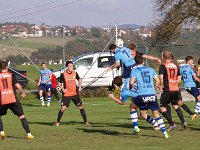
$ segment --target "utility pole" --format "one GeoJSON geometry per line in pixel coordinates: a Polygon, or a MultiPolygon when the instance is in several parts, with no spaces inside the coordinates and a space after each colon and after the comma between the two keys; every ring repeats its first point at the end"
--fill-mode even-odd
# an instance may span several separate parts
{"type": "Polygon", "coordinates": [[[118,31],[117,24],[115,24],[116,37],[116,42],[118,38],[118,31]]]}
{"type": "Polygon", "coordinates": [[[65,36],[64,29],[64,25],[61,26],[62,36],[62,40],[63,54],[63,67],[65,71],[65,46],[64,43],[65,45],[64,40],[64,34],[65,36]]]}
{"type": "Polygon", "coordinates": [[[3,40],[3,60],[5,60],[5,50],[6,52],[5,43],[5,39],[6,39],[5,35],[6,33],[4,31],[5,26],[1,26],[3,27],[3,34],[2,32],[3,38],[2,36],[3,40]]]}

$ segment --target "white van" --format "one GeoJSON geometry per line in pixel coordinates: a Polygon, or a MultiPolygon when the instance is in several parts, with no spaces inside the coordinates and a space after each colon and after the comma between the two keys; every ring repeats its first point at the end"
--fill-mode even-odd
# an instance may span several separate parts
{"type": "MultiPolygon", "coordinates": [[[[111,71],[108,72],[102,76],[100,76],[107,68],[114,64],[114,56],[112,55],[108,52],[104,52],[102,53],[98,52],[96,53],[92,53],[81,55],[73,59],[72,60],[74,64],[74,68],[82,79],[82,86],[84,87],[88,85],[89,84],[91,84],[90,87],[102,87],[100,86],[108,87],[112,86],[112,82],[115,76],[121,76],[121,68],[115,69],[111,71]],[[96,81],[93,83],[91,82],[96,81]]],[[[62,67],[61,69],[55,70],[54,69],[57,79],[64,70],[62,67]]]]}

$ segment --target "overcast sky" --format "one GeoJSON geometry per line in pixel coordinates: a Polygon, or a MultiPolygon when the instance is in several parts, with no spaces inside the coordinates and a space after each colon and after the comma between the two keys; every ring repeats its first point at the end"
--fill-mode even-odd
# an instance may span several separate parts
{"type": "Polygon", "coordinates": [[[151,0],[0,0],[0,23],[4,22],[13,21],[20,21],[39,24],[44,23],[51,25],[68,25],[72,26],[76,25],[91,26],[97,26],[108,25],[109,23],[113,24],[117,23],[118,24],[131,24],[148,25],[153,19],[153,5],[151,0]],[[17,12],[13,14],[3,15],[15,11],[31,8],[35,7],[34,9],[30,9],[25,11],[17,12]],[[57,8],[37,13],[33,12],[47,9],[58,6],[58,5],[63,7],[57,7],[57,8]],[[10,19],[8,18],[15,17],[21,15],[27,14],[28,13],[34,13],[31,15],[10,19]],[[41,7],[38,6],[43,5],[48,3],[52,3],[51,4],[41,7]],[[73,4],[69,4],[70,2],[74,2],[73,4]]]}

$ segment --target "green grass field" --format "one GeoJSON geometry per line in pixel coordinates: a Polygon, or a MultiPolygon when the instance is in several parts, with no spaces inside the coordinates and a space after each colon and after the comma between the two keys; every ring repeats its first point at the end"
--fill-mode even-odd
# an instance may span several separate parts
{"type": "MultiPolygon", "coordinates": [[[[55,149],[84,150],[108,150],[112,149],[117,150],[133,149],[137,150],[148,149],[156,150],[165,149],[181,149],[188,150],[199,149],[200,118],[192,122],[186,113],[185,117],[190,127],[184,131],[180,131],[179,119],[173,115],[176,122],[179,128],[175,131],[169,133],[171,138],[167,139],[164,139],[160,131],[154,131],[151,125],[142,120],[139,121],[141,131],[139,135],[135,136],[131,135],[132,127],[131,119],[129,121],[129,113],[128,106],[120,106],[106,98],[82,98],[88,118],[91,123],[91,127],[84,127],[79,111],[72,103],[69,109],[64,113],[60,127],[56,127],[52,125],[56,120],[60,104],[53,100],[51,108],[46,107],[42,108],[39,102],[34,95],[30,94],[23,100],[21,100],[26,115],[29,122],[32,133],[35,137],[33,140],[28,140],[24,139],[25,133],[18,118],[9,111],[7,115],[3,117],[4,127],[7,137],[5,140],[0,141],[0,149],[4,150],[11,149],[32,149],[36,150],[55,149]]],[[[195,104],[189,101],[188,105],[193,109],[195,104]]]]}

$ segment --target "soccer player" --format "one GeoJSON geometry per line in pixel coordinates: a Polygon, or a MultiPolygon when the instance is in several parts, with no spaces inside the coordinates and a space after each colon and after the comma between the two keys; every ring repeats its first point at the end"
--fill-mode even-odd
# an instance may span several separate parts
{"type": "MultiPolygon", "coordinates": [[[[128,97],[131,97],[133,100],[138,94],[137,89],[137,85],[135,85],[130,91],[130,78],[125,79],[123,83],[122,77],[118,76],[116,76],[113,81],[115,86],[118,88],[120,88],[120,98],[118,98],[114,95],[113,94],[109,94],[108,97],[115,101],[117,103],[121,105],[124,105],[126,102],[128,97]]],[[[142,114],[141,117],[148,122],[153,125],[155,130],[159,130],[160,128],[157,122],[156,121],[156,120],[146,113],[147,114],[142,114]]],[[[132,104],[131,102],[129,109],[130,107],[130,116],[133,123],[135,118],[135,116],[131,115],[134,114],[136,112],[136,108],[135,110],[133,106],[132,108],[132,104]]],[[[143,110],[142,108],[139,110],[143,110]]],[[[140,112],[143,113],[143,111],[140,112]]]]}
{"type": "Polygon", "coordinates": [[[195,72],[193,70],[191,66],[193,63],[193,58],[192,56],[188,56],[185,58],[186,64],[180,67],[180,71],[182,78],[182,79],[184,83],[184,87],[186,90],[188,92],[195,97],[197,101],[195,111],[196,114],[199,114],[200,112],[200,93],[198,88],[197,88],[195,83],[194,80],[200,82],[200,80],[197,76],[195,72]]]}
{"type": "Polygon", "coordinates": [[[3,129],[2,116],[7,114],[7,110],[10,109],[14,114],[18,116],[18,117],[21,121],[22,125],[25,130],[27,134],[27,139],[32,139],[35,137],[31,134],[30,129],[27,120],[25,117],[21,104],[16,96],[16,89],[18,89],[22,97],[25,97],[25,93],[23,91],[22,87],[17,81],[14,75],[13,74],[8,72],[8,61],[1,61],[0,64],[0,139],[4,139],[6,137],[5,133],[3,129]]]}
{"type": "Polygon", "coordinates": [[[166,52],[163,53],[164,63],[159,67],[160,83],[160,89],[163,89],[163,93],[161,94],[160,103],[160,110],[163,115],[167,120],[170,125],[170,128],[167,130],[170,131],[176,128],[176,126],[174,122],[173,123],[172,118],[170,114],[167,110],[166,108],[168,107],[170,103],[172,104],[180,119],[182,123],[182,127],[185,128],[186,128],[187,124],[184,119],[183,114],[181,110],[178,106],[178,105],[184,109],[192,118],[192,120],[196,118],[198,116],[192,112],[188,107],[188,106],[183,103],[179,87],[179,83],[181,80],[181,78],[180,73],[178,68],[173,62],[173,56],[171,52],[166,51],[166,52]]]}
{"type": "MultiPolygon", "coordinates": [[[[153,69],[149,67],[145,66],[143,66],[143,56],[139,54],[135,58],[135,59],[137,66],[138,67],[131,71],[130,86],[133,87],[134,87],[137,82],[138,90],[138,95],[137,97],[133,99],[133,104],[135,108],[143,108],[143,113],[141,114],[146,114],[148,109],[151,109],[154,117],[155,117],[155,119],[158,123],[165,138],[169,138],[169,136],[166,130],[164,122],[159,113],[159,107],[155,93],[155,89],[156,89],[157,89],[160,83],[160,81],[157,75],[153,69]],[[155,81],[155,88],[154,87],[154,79],[155,81]]],[[[139,129],[137,113],[135,111],[132,115],[135,117],[133,124],[134,124],[133,134],[136,134],[140,132],[140,129],[139,129]]]]}
{"type": "Polygon", "coordinates": [[[59,101],[60,103],[60,98],[57,91],[57,80],[55,75],[54,74],[54,73],[52,69],[50,69],[52,73],[52,77],[51,81],[52,85],[52,92],[51,90],[52,96],[53,94],[56,98],[58,103],[59,101]]]}
{"type": "Polygon", "coordinates": [[[60,121],[62,117],[65,110],[69,107],[71,100],[72,100],[75,105],[79,108],[80,112],[86,126],[90,125],[88,121],[87,120],[86,112],[85,111],[79,95],[78,92],[80,92],[82,89],[81,84],[82,86],[82,81],[79,76],[77,72],[73,70],[73,62],[71,61],[67,61],[66,64],[66,71],[63,71],[65,72],[61,74],[60,79],[60,84],[58,81],[58,85],[62,90],[63,94],[62,97],[61,108],[59,112],[58,113],[57,121],[55,124],[56,126],[60,126],[60,121]],[[79,86],[77,90],[76,80],[78,80],[79,84],[79,86]],[[61,83],[65,84],[63,85],[65,86],[61,86],[61,83]]]}
{"type": "Polygon", "coordinates": [[[51,97],[51,93],[52,87],[51,83],[52,73],[50,70],[50,69],[47,68],[46,63],[42,63],[41,65],[42,69],[40,71],[40,75],[39,80],[37,85],[39,86],[39,95],[41,103],[42,108],[44,106],[45,106],[43,94],[43,91],[46,90],[48,98],[47,96],[47,106],[50,107],[51,97]]]}

